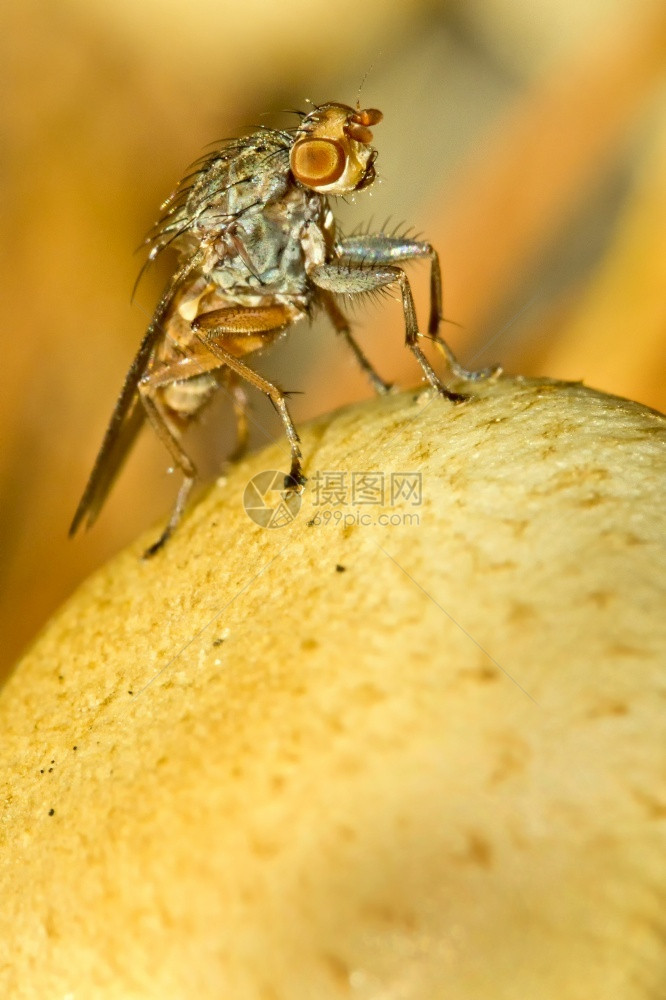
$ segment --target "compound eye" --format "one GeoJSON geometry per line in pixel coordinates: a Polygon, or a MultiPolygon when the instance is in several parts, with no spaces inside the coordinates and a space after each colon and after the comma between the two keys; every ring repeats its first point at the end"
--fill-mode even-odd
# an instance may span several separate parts
{"type": "Polygon", "coordinates": [[[291,151],[290,162],[292,173],[305,186],[314,188],[331,184],[338,180],[345,170],[345,152],[338,142],[328,139],[305,139],[297,141],[291,151]]]}

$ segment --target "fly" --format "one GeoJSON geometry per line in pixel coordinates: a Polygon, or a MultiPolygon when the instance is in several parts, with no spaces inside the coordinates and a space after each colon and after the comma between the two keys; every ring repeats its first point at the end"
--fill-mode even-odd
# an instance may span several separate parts
{"type": "Polygon", "coordinates": [[[233,457],[238,458],[248,444],[246,384],[252,385],[268,396],[281,417],[291,452],[291,469],[285,485],[299,490],[305,482],[298,435],[288,410],[285,393],[250,367],[245,359],[266,347],[294,324],[323,309],[378,393],[389,391],[356,342],[336,296],[358,295],[394,286],[401,290],[406,342],[433,388],[453,404],[467,398],[444,387],[421,348],[413,295],[401,262],[423,258],[430,261],[430,307],[428,334],[444,352],[454,375],[478,379],[489,372],[469,373],[460,367],[438,332],[442,316],[442,288],[438,255],[430,243],[382,233],[343,237],[337,231],[328,198],[365,189],[374,182],[376,155],[371,128],[382,120],[382,112],[330,102],[314,107],[295,130],[262,129],[247,137],[229,141],[201,160],[162,207],[164,212],[146,241],[151,246],[149,261],[170,245],[178,251],[179,263],[160,300],[128,372],[70,530],[94,523],[146,417],[184,477],[171,515],[162,534],[144,555],[152,556],[164,545],[181,519],[198,473],[182,443],[185,430],[200,414],[220,387],[230,392],[237,422],[238,445],[233,457]]]}

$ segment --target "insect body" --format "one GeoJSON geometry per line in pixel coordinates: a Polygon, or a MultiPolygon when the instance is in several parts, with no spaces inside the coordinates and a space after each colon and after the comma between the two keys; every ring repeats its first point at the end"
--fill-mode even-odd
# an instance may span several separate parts
{"type": "Polygon", "coordinates": [[[95,520],[146,416],[184,477],[166,530],[145,555],[158,551],[180,521],[197,472],[182,444],[183,433],[221,386],[231,394],[238,423],[238,454],[245,447],[247,436],[245,382],[268,395],[282,419],[291,450],[291,483],[298,489],[304,482],[298,438],[283,391],[248,367],[245,357],[263,349],[294,323],[323,308],[378,392],[389,389],[358,347],[335,296],[360,294],[393,285],[401,290],[407,343],[432,386],[453,402],[465,398],[446,389],[418,345],[419,334],[411,288],[399,262],[427,257],[431,268],[429,335],[439,343],[456,375],[478,377],[461,369],[437,332],[442,315],[440,270],[437,254],[429,243],[381,234],[341,238],[337,234],[328,198],[369,187],[375,177],[371,127],[382,120],[381,111],[328,103],[315,107],[294,131],[264,129],[245,138],[227,143],[201,161],[193,174],[183,180],[164,206],[165,212],[146,242],[151,243],[150,260],[170,244],[179,251],[180,265],[163,294],[128,373],[90,477],[73,520],[70,533],[95,520]]]}

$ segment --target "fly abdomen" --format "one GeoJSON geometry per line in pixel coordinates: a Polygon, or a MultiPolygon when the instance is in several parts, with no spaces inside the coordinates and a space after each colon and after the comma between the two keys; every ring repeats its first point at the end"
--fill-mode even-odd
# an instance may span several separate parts
{"type": "Polygon", "coordinates": [[[172,382],[161,389],[162,396],[164,404],[177,416],[187,419],[195,416],[208,401],[218,387],[216,380],[211,375],[204,374],[185,380],[172,382]]]}

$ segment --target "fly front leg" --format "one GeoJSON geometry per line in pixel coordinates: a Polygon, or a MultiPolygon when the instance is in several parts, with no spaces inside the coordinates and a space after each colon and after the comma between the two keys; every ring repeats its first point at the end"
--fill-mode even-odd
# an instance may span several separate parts
{"type": "Polygon", "coordinates": [[[360,267],[395,264],[424,258],[430,260],[430,308],[428,333],[435,338],[443,316],[441,268],[437,252],[430,243],[401,237],[381,234],[366,234],[358,236],[344,238],[338,244],[337,250],[340,261],[360,267]]]}
{"type": "Polygon", "coordinates": [[[366,234],[366,235],[344,238],[338,245],[338,253],[340,261],[359,267],[400,263],[424,258],[430,260],[430,305],[428,333],[436,345],[442,352],[452,373],[460,379],[475,381],[495,376],[501,373],[501,369],[498,365],[477,371],[470,371],[461,366],[451,349],[439,333],[439,326],[443,319],[443,299],[441,271],[438,253],[430,243],[396,236],[366,234]]]}
{"type": "Polygon", "coordinates": [[[323,305],[336,331],[341,334],[355,355],[361,369],[370,381],[377,394],[385,394],[391,390],[390,384],[385,382],[375,370],[352,335],[348,319],[339,307],[332,294],[322,290],[320,297],[323,305]]]}
{"type": "Polygon", "coordinates": [[[436,346],[444,355],[447,361],[448,366],[454,376],[462,380],[467,381],[479,381],[498,377],[502,372],[502,367],[499,365],[494,365],[478,370],[467,370],[458,362],[454,354],[449,346],[439,334],[435,334],[431,336],[436,346]]]}
{"type": "Polygon", "coordinates": [[[267,395],[282,419],[291,452],[291,466],[289,476],[285,477],[285,489],[292,488],[294,481],[300,488],[306,481],[301,464],[300,441],[287,407],[285,394],[276,386],[253,370],[228,348],[232,346],[242,349],[243,338],[255,335],[265,335],[268,343],[272,334],[277,334],[297,318],[284,306],[279,304],[265,307],[234,307],[212,311],[201,315],[192,322],[192,329],[206,349],[237,375],[267,395]]]}
{"type": "Polygon", "coordinates": [[[402,268],[392,265],[367,264],[363,267],[351,267],[342,263],[331,263],[318,266],[310,272],[310,278],[317,286],[327,291],[353,295],[373,291],[395,284],[400,286],[405,324],[405,342],[417,360],[430,384],[443,396],[455,402],[461,402],[468,397],[449,390],[443,385],[418,344],[421,335],[418,330],[415,306],[408,279],[402,268]]]}

